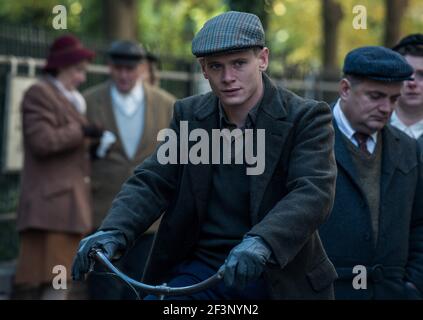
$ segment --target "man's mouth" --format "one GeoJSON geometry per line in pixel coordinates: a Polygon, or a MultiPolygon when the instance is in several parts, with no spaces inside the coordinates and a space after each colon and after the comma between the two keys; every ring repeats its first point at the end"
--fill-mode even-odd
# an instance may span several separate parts
{"type": "Polygon", "coordinates": [[[232,88],[228,89],[224,89],[221,91],[225,94],[230,95],[235,93],[239,91],[240,90],[242,89],[239,88],[232,88]]]}
{"type": "Polygon", "coordinates": [[[420,95],[419,93],[411,92],[407,92],[409,93],[405,93],[404,96],[411,97],[416,97],[420,95]]]}

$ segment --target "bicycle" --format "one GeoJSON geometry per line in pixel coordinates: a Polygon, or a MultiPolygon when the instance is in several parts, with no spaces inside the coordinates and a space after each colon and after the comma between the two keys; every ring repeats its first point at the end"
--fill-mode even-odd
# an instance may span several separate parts
{"type": "MultiPolygon", "coordinates": [[[[207,289],[214,286],[223,279],[223,270],[220,270],[212,276],[194,285],[182,287],[170,287],[165,284],[155,286],[143,283],[129,277],[112,264],[110,260],[105,256],[101,250],[102,249],[92,249],[89,255],[92,260],[100,263],[109,271],[111,275],[115,276],[127,284],[136,294],[140,301],[140,297],[136,288],[148,294],[152,294],[158,296],[161,301],[167,296],[175,296],[190,295],[207,289]]],[[[93,270],[93,264],[90,269],[93,270]]]]}

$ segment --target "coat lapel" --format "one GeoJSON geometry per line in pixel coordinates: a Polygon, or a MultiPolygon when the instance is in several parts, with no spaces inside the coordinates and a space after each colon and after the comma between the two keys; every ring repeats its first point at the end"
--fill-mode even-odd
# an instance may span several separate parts
{"type": "Polygon", "coordinates": [[[72,104],[60,91],[51,81],[47,80],[45,80],[48,86],[54,94],[56,98],[62,102],[63,109],[67,111],[67,113],[79,122],[83,124],[87,123],[86,117],[78,112],[74,106],[72,104]]]}
{"type": "Polygon", "coordinates": [[[382,141],[383,145],[382,158],[381,186],[381,200],[385,199],[385,195],[387,191],[395,170],[399,165],[399,161],[402,157],[402,148],[399,139],[391,129],[387,125],[382,131],[382,141]]]}
{"type": "MultiPolygon", "coordinates": [[[[204,164],[194,165],[190,163],[188,164],[189,172],[191,179],[192,188],[200,221],[202,221],[206,215],[210,190],[212,185],[212,181],[211,146],[209,149],[209,154],[210,164],[204,164]]],[[[188,122],[189,129],[188,133],[195,129],[201,129],[206,130],[210,141],[211,141],[212,129],[218,128],[217,98],[214,95],[210,94],[207,101],[203,105],[195,114],[195,120],[188,122]]],[[[196,141],[189,141],[188,146],[188,152],[192,146],[196,144],[196,141]]]]}
{"type": "Polygon", "coordinates": [[[152,140],[157,140],[153,133],[158,130],[156,130],[157,121],[154,115],[157,110],[153,110],[153,108],[158,106],[154,106],[154,101],[152,101],[151,93],[147,86],[143,85],[144,93],[144,99],[145,103],[144,108],[144,125],[142,135],[137,147],[137,150],[134,156],[133,160],[140,159],[144,151],[147,146],[152,140]]]}
{"type": "MultiPolygon", "coordinates": [[[[292,123],[283,120],[286,116],[286,110],[277,89],[268,77],[264,73],[263,77],[264,85],[264,93],[262,101],[257,114],[256,129],[265,129],[265,165],[264,172],[259,175],[250,175],[250,212],[252,224],[256,224],[260,217],[259,216],[260,205],[267,187],[270,181],[284,149],[284,145],[292,127],[292,123]]],[[[254,143],[256,148],[256,139],[254,143]]]]}
{"type": "Polygon", "coordinates": [[[124,149],[122,139],[120,133],[113,110],[111,94],[111,82],[106,86],[106,89],[103,94],[98,97],[98,103],[100,106],[104,106],[104,108],[101,108],[101,111],[105,120],[106,125],[111,129],[111,132],[115,133],[116,137],[116,149],[120,151],[125,158],[125,159],[129,159],[124,149]]]}
{"type": "Polygon", "coordinates": [[[364,197],[364,193],[360,185],[360,180],[359,182],[358,174],[353,163],[350,153],[345,144],[343,134],[339,129],[335,119],[334,118],[333,124],[335,131],[335,156],[338,166],[342,167],[349,177],[350,179],[356,187],[362,194],[364,197]]]}

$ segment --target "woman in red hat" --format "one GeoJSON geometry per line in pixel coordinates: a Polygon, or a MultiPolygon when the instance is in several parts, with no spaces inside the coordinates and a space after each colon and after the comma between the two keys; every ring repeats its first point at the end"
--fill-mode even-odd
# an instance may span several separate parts
{"type": "Polygon", "coordinates": [[[15,281],[14,297],[28,299],[65,299],[70,285],[69,279],[71,263],[79,242],[91,227],[91,208],[88,147],[90,140],[99,138],[102,133],[100,129],[88,123],[85,117],[85,100],[77,90],[78,86],[85,81],[87,64],[94,56],[94,52],[84,48],[78,39],[70,34],[56,39],[50,48],[47,62],[43,70],[45,75],[25,93],[22,103],[22,115],[24,158],[24,165],[21,177],[21,191],[18,212],[17,226],[20,237],[20,250],[15,281]]]}

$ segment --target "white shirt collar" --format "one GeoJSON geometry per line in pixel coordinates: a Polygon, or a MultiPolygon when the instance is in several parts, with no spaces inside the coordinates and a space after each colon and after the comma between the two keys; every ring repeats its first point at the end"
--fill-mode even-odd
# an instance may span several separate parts
{"type": "Polygon", "coordinates": [[[112,85],[111,90],[111,95],[114,106],[118,108],[123,114],[129,117],[135,114],[138,109],[143,106],[144,98],[144,89],[141,81],[138,81],[132,90],[126,94],[122,93],[118,90],[114,84],[112,85]]]}
{"type": "MultiPolygon", "coordinates": [[[[334,118],[337,124],[339,129],[354,145],[358,147],[358,143],[354,137],[356,130],[353,129],[349,121],[343,112],[340,104],[340,100],[339,98],[335,105],[333,110],[334,118]]],[[[371,154],[373,153],[377,142],[377,138],[378,132],[376,132],[371,135],[367,142],[367,148],[371,154]]]]}
{"type": "Polygon", "coordinates": [[[409,126],[405,125],[400,119],[396,113],[395,111],[394,111],[391,117],[391,124],[408,135],[409,136],[414,139],[418,139],[419,137],[423,135],[423,119],[409,126]]]}
{"type": "Polygon", "coordinates": [[[79,113],[84,114],[86,113],[86,104],[85,100],[81,94],[76,90],[69,90],[63,85],[61,81],[52,76],[48,76],[48,78],[65,97],[76,109],[79,113]]]}

